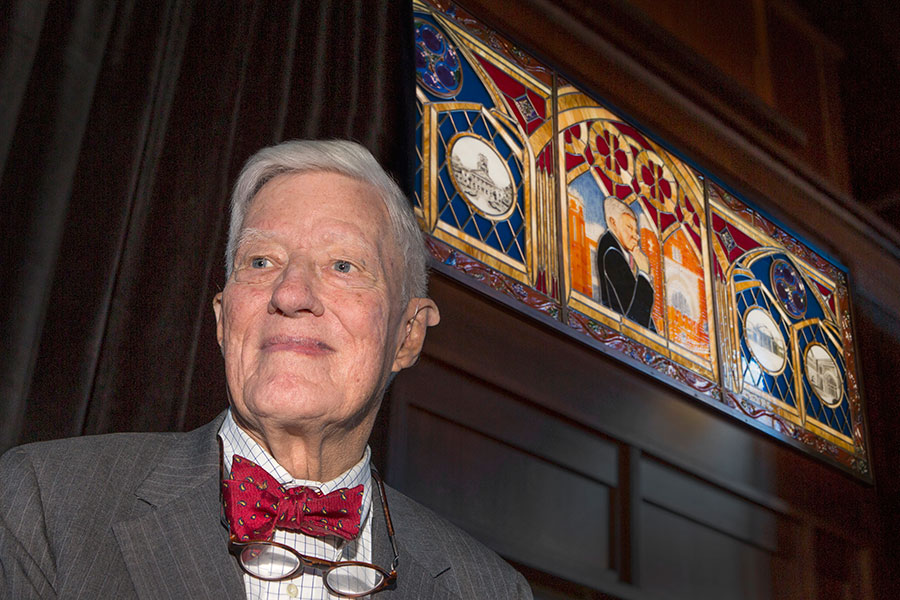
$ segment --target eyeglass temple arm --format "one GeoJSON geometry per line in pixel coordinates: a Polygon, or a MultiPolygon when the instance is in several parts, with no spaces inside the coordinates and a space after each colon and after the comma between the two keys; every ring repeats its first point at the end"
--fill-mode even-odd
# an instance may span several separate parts
{"type": "Polygon", "coordinates": [[[372,468],[372,474],[378,485],[388,533],[388,537],[391,545],[394,557],[391,566],[392,576],[396,577],[396,569],[399,564],[399,554],[394,537],[394,530],[390,515],[384,484],[379,472],[373,465],[372,468]]]}

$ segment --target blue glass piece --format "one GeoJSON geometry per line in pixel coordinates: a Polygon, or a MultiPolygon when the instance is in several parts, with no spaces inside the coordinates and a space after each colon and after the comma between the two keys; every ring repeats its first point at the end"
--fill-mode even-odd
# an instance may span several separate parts
{"type": "MultiPolygon", "coordinates": [[[[460,223],[456,226],[462,229],[468,224],[470,223],[472,213],[467,203],[457,194],[455,194],[450,201],[452,208],[460,223]]],[[[477,231],[475,235],[477,236],[477,231]]]]}
{"type": "Polygon", "coordinates": [[[522,214],[522,198],[521,190],[517,190],[517,209],[513,211],[508,219],[508,222],[513,232],[517,232],[522,226],[523,221],[522,214]]]}
{"type": "Polygon", "coordinates": [[[493,139],[493,131],[489,130],[488,126],[484,119],[479,116],[473,123],[470,131],[487,139],[493,139]]]}
{"type": "Polygon", "coordinates": [[[469,131],[470,124],[465,111],[452,111],[451,116],[452,122],[455,129],[454,133],[458,132],[469,131]]]}
{"type": "Polygon", "coordinates": [[[485,239],[486,243],[492,247],[502,251],[502,246],[495,230],[491,230],[485,239]]]}
{"type": "Polygon", "coordinates": [[[510,257],[521,262],[525,262],[525,258],[520,250],[525,248],[526,246],[524,230],[520,230],[516,238],[518,243],[517,245],[513,245],[508,253],[510,257]]]}
{"type": "Polygon", "coordinates": [[[502,136],[498,135],[494,137],[493,142],[494,146],[499,154],[504,157],[507,157],[507,163],[512,170],[513,166],[510,162],[515,162],[514,154],[502,136]]]}
{"type": "Polygon", "coordinates": [[[439,182],[438,189],[438,209],[442,211],[446,204],[455,194],[455,189],[450,175],[447,169],[442,169],[438,175],[439,182]]]}
{"type": "Polygon", "coordinates": [[[476,224],[475,219],[470,219],[467,223],[465,227],[463,227],[463,231],[469,235],[477,239],[481,239],[481,234],[476,224]]]}
{"type": "Polygon", "coordinates": [[[508,220],[497,224],[496,233],[498,237],[501,248],[505,253],[515,239],[514,232],[510,226],[508,220]]]}
{"type": "MultiPolygon", "coordinates": [[[[491,222],[475,212],[473,217],[478,233],[476,237],[481,241],[486,242],[491,229],[491,222]]],[[[494,248],[500,250],[499,246],[494,248]]]]}

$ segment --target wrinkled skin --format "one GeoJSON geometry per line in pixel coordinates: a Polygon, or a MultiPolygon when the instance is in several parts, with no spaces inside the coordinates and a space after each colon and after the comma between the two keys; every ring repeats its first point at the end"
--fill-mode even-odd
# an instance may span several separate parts
{"type": "Polygon", "coordinates": [[[277,175],[255,195],[244,219],[232,273],[223,291],[214,298],[218,340],[225,359],[229,397],[236,422],[297,478],[325,481],[348,469],[361,457],[390,374],[416,363],[428,326],[439,322],[437,306],[428,298],[401,299],[402,257],[391,234],[387,209],[371,185],[330,171],[277,175]]]}

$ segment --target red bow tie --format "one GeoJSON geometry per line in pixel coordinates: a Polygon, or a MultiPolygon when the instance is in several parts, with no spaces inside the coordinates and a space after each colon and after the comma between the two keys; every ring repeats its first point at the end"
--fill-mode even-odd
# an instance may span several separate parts
{"type": "Polygon", "coordinates": [[[230,525],[232,533],[241,541],[270,540],[275,528],[297,531],[317,537],[335,535],[350,541],[359,534],[361,505],[364,486],[359,485],[351,489],[342,488],[325,495],[315,488],[299,487],[287,489],[276,481],[269,473],[248,459],[234,455],[230,479],[222,480],[222,492],[225,515],[230,525]]]}

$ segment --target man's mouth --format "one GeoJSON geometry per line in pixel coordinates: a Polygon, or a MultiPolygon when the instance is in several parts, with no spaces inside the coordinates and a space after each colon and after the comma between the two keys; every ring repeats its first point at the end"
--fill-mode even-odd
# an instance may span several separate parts
{"type": "Polygon", "coordinates": [[[262,346],[263,351],[270,352],[285,351],[311,355],[319,355],[333,352],[333,349],[327,344],[315,338],[300,336],[278,335],[266,339],[262,346]]]}

